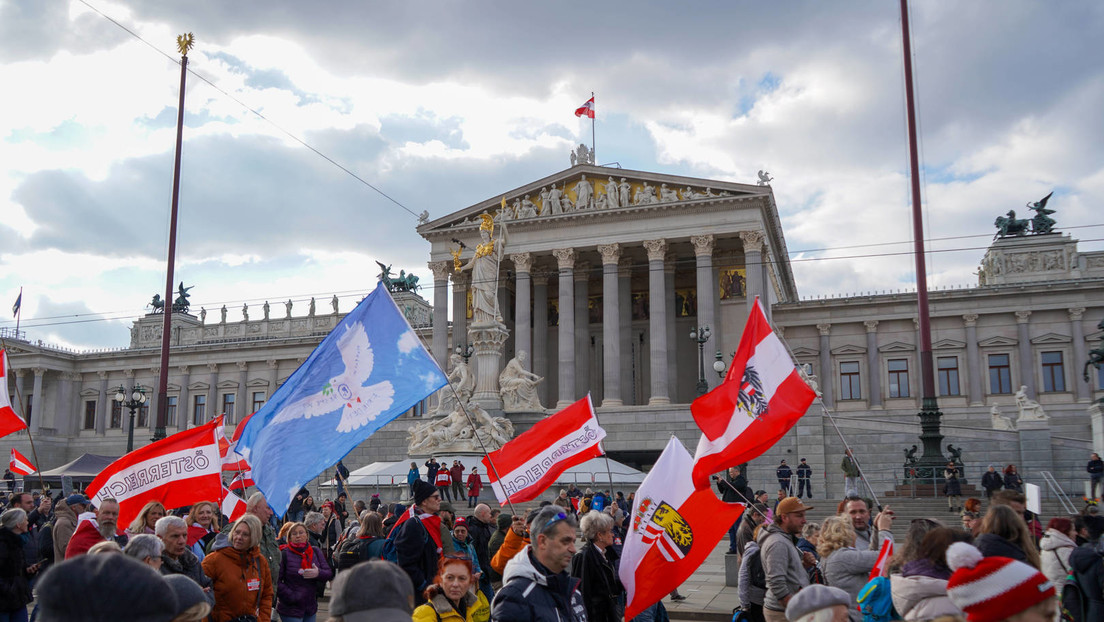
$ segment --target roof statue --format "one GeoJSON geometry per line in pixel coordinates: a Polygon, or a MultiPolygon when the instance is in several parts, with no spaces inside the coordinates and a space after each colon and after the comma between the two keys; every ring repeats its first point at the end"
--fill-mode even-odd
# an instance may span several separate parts
{"type": "Polygon", "coordinates": [[[1048,216],[1056,212],[1046,207],[1048,201],[1053,194],[1053,191],[1037,202],[1027,204],[1028,208],[1036,212],[1036,214],[1032,219],[1032,233],[1039,234],[1052,233],[1056,221],[1048,216]]]}
{"type": "MultiPolygon", "coordinates": [[[[1099,370],[1104,363],[1104,334],[1100,339],[1100,346],[1090,350],[1088,354],[1089,358],[1085,364],[1083,372],[1083,376],[1086,382],[1090,381],[1089,370],[1090,365],[1099,370]]],[[[1097,331],[1104,331],[1104,319],[1097,326],[1097,331]]],[[[1098,402],[1104,405],[1104,398],[1100,398],[1098,402]]]]}
{"type": "Polygon", "coordinates": [[[1035,235],[1048,234],[1053,232],[1056,221],[1049,216],[1055,213],[1055,210],[1049,209],[1046,205],[1053,194],[1053,191],[1038,202],[1027,202],[1027,208],[1035,212],[1035,216],[1029,219],[1017,219],[1015,210],[1009,210],[1005,216],[998,216],[994,223],[998,231],[993,238],[1022,237],[1030,233],[1035,235]]]}
{"type": "Polygon", "coordinates": [[[763,170],[758,170],[758,179],[757,186],[768,186],[773,179],[768,172],[763,170]]]}
{"type": "Polygon", "coordinates": [[[185,287],[182,280],[178,287],[178,293],[177,297],[172,304],[172,312],[178,312],[187,313],[189,309],[189,296],[188,292],[195,286],[185,287]]]}

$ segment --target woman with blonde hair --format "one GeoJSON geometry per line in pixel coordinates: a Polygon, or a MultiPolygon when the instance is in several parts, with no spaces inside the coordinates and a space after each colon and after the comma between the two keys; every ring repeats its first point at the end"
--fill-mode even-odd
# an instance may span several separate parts
{"type": "Polygon", "coordinates": [[[131,536],[142,534],[155,535],[154,528],[157,520],[158,520],[166,515],[166,510],[163,504],[158,501],[150,501],[144,507],[127,529],[127,533],[131,536]]]}
{"type": "Polygon", "coordinates": [[[1041,571],[1041,560],[1028,527],[1021,516],[1008,505],[992,505],[982,521],[980,534],[976,539],[976,545],[985,557],[997,556],[1010,558],[1026,563],[1041,571]]]}
{"type": "Polygon", "coordinates": [[[211,614],[211,622],[229,622],[241,616],[253,616],[259,622],[271,622],[273,594],[273,582],[268,562],[260,553],[259,545],[262,539],[262,526],[259,518],[251,514],[245,514],[233,524],[228,536],[221,533],[216,537],[212,552],[202,560],[203,572],[212,580],[215,604],[211,614]]]}
{"type": "MultiPolygon", "coordinates": [[[[850,595],[852,602],[857,598],[859,592],[868,581],[869,576],[877,561],[879,554],[878,550],[859,550],[855,548],[856,535],[850,516],[831,516],[823,521],[819,537],[817,550],[821,557],[820,564],[828,585],[842,589],[850,595]]],[[[892,525],[892,517],[883,511],[874,522],[880,535],[892,539],[889,531],[892,525]]],[[[861,622],[862,615],[857,608],[850,608],[848,613],[852,622],[861,622]]]]}
{"type": "Polygon", "coordinates": [[[187,545],[201,562],[204,558],[207,544],[213,540],[218,531],[218,520],[219,508],[214,502],[202,501],[192,506],[186,521],[188,525],[187,545]]]}

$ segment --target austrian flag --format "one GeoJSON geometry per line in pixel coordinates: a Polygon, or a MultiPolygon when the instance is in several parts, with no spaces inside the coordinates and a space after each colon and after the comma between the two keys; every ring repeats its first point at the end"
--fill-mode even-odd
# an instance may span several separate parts
{"type": "Polygon", "coordinates": [[[696,450],[693,477],[697,489],[708,488],[710,475],[730,467],[753,460],[772,446],[793,427],[815,398],[815,394],[800,376],[784,344],[773,331],[757,298],[751,311],[730,370],[722,384],[691,404],[691,413],[703,434],[696,450]]]}
{"type": "Polygon", "coordinates": [[[593,119],[595,118],[595,99],[593,95],[589,100],[586,101],[583,105],[576,109],[575,116],[580,117],[586,116],[587,117],[593,119]]]}
{"type": "Polygon", "coordinates": [[[10,457],[9,468],[13,473],[24,476],[28,476],[34,473],[37,469],[30,460],[12,447],[10,457]]]}
{"type": "Polygon", "coordinates": [[[25,421],[16,413],[12,407],[7,389],[8,383],[7,375],[8,367],[7,355],[5,350],[0,349],[0,382],[2,382],[3,390],[0,390],[0,437],[25,429],[28,427],[25,421]]]}

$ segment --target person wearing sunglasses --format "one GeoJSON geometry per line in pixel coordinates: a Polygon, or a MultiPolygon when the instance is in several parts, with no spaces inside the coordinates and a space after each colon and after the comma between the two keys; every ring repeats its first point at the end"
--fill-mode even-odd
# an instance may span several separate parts
{"type": "Polygon", "coordinates": [[[576,520],[557,506],[549,505],[540,509],[528,523],[530,542],[506,564],[502,588],[495,596],[492,606],[492,619],[496,622],[583,622],[587,620],[586,606],[579,588],[580,580],[569,576],[566,571],[575,553],[576,520]]]}

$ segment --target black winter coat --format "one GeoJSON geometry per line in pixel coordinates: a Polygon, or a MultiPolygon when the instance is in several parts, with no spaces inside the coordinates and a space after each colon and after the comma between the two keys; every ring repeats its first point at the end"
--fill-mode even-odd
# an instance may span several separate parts
{"type": "Polygon", "coordinates": [[[982,478],[981,484],[986,490],[995,491],[1001,489],[1003,486],[1003,479],[1000,473],[986,471],[982,478]]]}
{"type": "Polygon", "coordinates": [[[421,604],[425,602],[423,591],[433,579],[437,572],[438,556],[436,542],[431,538],[422,522],[416,518],[410,518],[400,525],[394,541],[398,563],[410,578],[414,589],[416,603],[421,604]]]}
{"type": "Polygon", "coordinates": [[[490,567],[490,557],[488,554],[490,539],[495,530],[494,526],[484,523],[475,517],[471,517],[467,522],[468,530],[470,535],[471,543],[476,553],[480,567],[485,573],[490,567]]]}
{"type": "Polygon", "coordinates": [[[1028,558],[1022,548],[1017,544],[995,534],[983,533],[976,539],[975,544],[985,557],[991,557],[995,556],[1011,558],[1029,564],[1028,558]]]}
{"type": "Polygon", "coordinates": [[[554,574],[537,562],[532,554],[528,544],[518,554],[508,562],[504,570],[504,585],[494,596],[491,618],[495,622],[588,622],[587,613],[582,594],[579,590],[580,581],[564,572],[554,574]]]}
{"type": "Polygon", "coordinates": [[[20,536],[5,528],[0,528],[0,612],[13,612],[25,607],[32,599],[31,591],[26,572],[26,564],[23,551],[23,543],[20,536]]]}
{"type": "Polygon", "coordinates": [[[1104,620],[1104,556],[1096,552],[1092,544],[1088,544],[1076,548],[1070,553],[1069,564],[1078,581],[1085,589],[1088,600],[1088,614],[1085,620],[1104,620]]]}
{"type": "Polygon", "coordinates": [[[569,574],[581,581],[580,586],[589,622],[620,622],[624,613],[618,600],[624,589],[618,577],[617,563],[618,557],[613,547],[609,547],[604,556],[593,543],[587,542],[573,558],[570,567],[569,574]]]}

